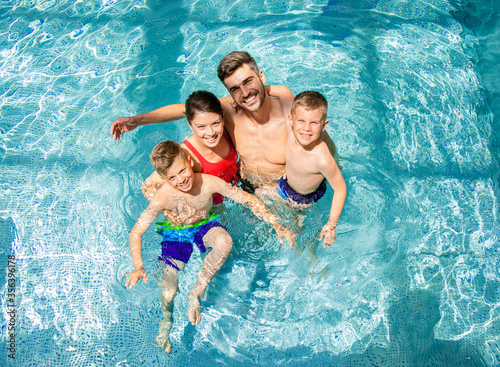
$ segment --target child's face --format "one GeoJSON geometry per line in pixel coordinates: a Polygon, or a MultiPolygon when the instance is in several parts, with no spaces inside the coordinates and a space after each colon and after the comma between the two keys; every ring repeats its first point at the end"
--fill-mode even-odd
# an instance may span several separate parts
{"type": "Polygon", "coordinates": [[[192,189],[193,185],[193,181],[194,175],[192,168],[192,162],[190,156],[186,159],[179,155],[174,161],[170,168],[167,171],[164,177],[168,184],[174,188],[180,191],[184,192],[188,192],[192,189]]]}
{"type": "Polygon", "coordinates": [[[190,126],[195,136],[201,143],[209,148],[215,148],[218,144],[223,134],[224,128],[224,124],[222,116],[216,113],[210,112],[196,112],[194,117],[192,121],[190,122],[190,126]]]}
{"type": "Polygon", "coordinates": [[[290,118],[292,122],[292,130],[296,139],[302,146],[306,147],[316,142],[320,137],[321,132],[324,130],[329,120],[322,122],[323,113],[320,109],[308,110],[301,106],[296,106],[294,117],[290,118]]]}

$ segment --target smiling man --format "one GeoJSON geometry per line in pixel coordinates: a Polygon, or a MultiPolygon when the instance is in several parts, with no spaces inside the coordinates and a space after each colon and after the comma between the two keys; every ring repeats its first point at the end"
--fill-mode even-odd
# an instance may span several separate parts
{"type": "MultiPolygon", "coordinates": [[[[245,189],[251,191],[258,187],[280,179],[285,170],[286,131],[285,126],[286,117],[290,112],[278,99],[270,98],[264,86],[266,78],[263,72],[259,70],[255,61],[247,52],[237,51],[228,54],[221,61],[218,68],[218,76],[229,92],[233,101],[240,108],[234,108],[229,99],[221,100],[223,107],[226,127],[240,156],[240,178],[245,189]]],[[[293,95],[288,89],[291,99],[293,99],[293,95]]]]}
{"type": "MultiPolygon", "coordinates": [[[[286,116],[290,114],[293,95],[288,88],[284,87],[288,93],[286,98],[276,99],[270,97],[264,86],[266,78],[263,72],[259,70],[254,59],[246,51],[237,51],[227,54],[221,61],[218,68],[218,77],[227,89],[231,97],[220,98],[223,107],[225,127],[231,138],[240,156],[240,177],[243,188],[247,191],[252,192],[257,188],[272,182],[277,182],[285,171],[285,152],[287,137],[285,125],[286,116]]],[[[148,113],[131,117],[116,119],[111,126],[111,133],[118,141],[122,133],[133,130],[140,125],[171,121],[185,117],[183,113],[183,105],[169,105],[148,113]]],[[[321,138],[333,149],[333,145],[327,133],[323,131],[321,138]]]]}

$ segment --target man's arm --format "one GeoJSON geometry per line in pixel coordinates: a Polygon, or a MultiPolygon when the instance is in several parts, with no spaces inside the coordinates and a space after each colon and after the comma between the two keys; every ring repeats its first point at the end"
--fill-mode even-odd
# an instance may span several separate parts
{"type": "Polygon", "coordinates": [[[121,135],[126,132],[133,130],[138,126],[164,122],[168,122],[180,119],[185,117],[184,113],[185,107],[183,104],[171,104],[173,105],[168,105],[147,113],[128,117],[119,117],[111,125],[110,131],[115,140],[121,140],[121,135]]]}
{"type": "Polygon", "coordinates": [[[134,226],[129,236],[129,244],[134,270],[123,275],[122,278],[126,276],[128,277],[125,286],[131,288],[142,278],[146,284],[147,282],[147,273],[144,268],[142,253],[142,237],[153,221],[159,214],[162,208],[161,202],[158,200],[154,200],[141,215],[134,226]]]}
{"type": "Polygon", "coordinates": [[[288,87],[281,85],[266,85],[265,88],[269,95],[273,97],[279,98],[283,113],[286,117],[291,114],[291,108],[293,103],[294,97],[293,93],[291,91],[288,87]]]}
{"type": "Polygon", "coordinates": [[[322,229],[319,237],[320,241],[324,237],[323,247],[327,247],[334,243],[336,235],[337,224],[345,202],[347,191],[345,182],[339,168],[331,155],[330,155],[325,147],[323,151],[323,158],[319,162],[319,168],[320,172],[328,181],[334,191],[329,219],[322,229]]]}

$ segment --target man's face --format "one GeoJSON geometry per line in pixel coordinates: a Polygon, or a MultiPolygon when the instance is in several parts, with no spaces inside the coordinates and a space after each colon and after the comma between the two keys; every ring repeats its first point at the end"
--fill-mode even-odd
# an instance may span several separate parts
{"type": "Polygon", "coordinates": [[[168,184],[174,188],[183,192],[188,192],[192,189],[193,185],[193,181],[194,175],[192,168],[192,162],[189,156],[187,159],[186,159],[180,155],[174,159],[174,161],[170,168],[165,173],[164,177],[168,184]]]}
{"type": "Polygon", "coordinates": [[[243,64],[240,68],[236,69],[234,73],[225,79],[224,83],[235,103],[241,108],[250,112],[255,112],[260,109],[266,97],[266,93],[264,85],[265,81],[265,77],[263,73],[256,74],[247,64],[243,64]]]}

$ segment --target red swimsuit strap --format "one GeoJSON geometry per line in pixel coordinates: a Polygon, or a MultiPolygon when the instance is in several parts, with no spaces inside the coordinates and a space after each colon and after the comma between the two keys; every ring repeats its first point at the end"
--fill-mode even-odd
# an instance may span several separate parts
{"type": "Polygon", "coordinates": [[[207,162],[203,157],[194,147],[187,139],[182,143],[184,144],[188,147],[191,152],[197,157],[200,162],[200,163],[203,167],[203,163],[206,162],[207,162]]]}
{"type": "MultiPolygon", "coordinates": [[[[225,130],[224,131],[223,135],[230,147],[228,154],[218,162],[214,163],[208,161],[195,149],[191,143],[185,140],[184,143],[198,159],[200,163],[202,173],[214,175],[221,178],[225,181],[231,183],[233,180],[236,181],[236,175],[237,169],[236,162],[238,158],[238,154],[225,130]]],[[[222,203],[224,197],[216,192],[213,196],[213,201],[214,205],[222,203]]]]}

